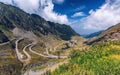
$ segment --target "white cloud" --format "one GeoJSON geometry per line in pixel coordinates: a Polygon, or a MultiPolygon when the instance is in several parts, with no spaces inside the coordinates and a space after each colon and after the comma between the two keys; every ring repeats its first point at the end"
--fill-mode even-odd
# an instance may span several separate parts
{"type": "Polygon", "coordinates": [[[57,22],[62,24],[69,24],[69,22],[66,15],[60,15],[60,14],[53,12],[53,9],[54,9],[54,5],[51,0],[48,0],[47,2],[46,1],[43,1],[41,2],[42,4],[40,5],[45,6],[44,8],[44,10],[42,9],[42,10],[40,10],[40,14],[38,10],[39,15],[41,15],[43,18],[45,18],[46,20],[49,20],[53,22],[57,22]],[[46,7],[45,5],[47,5],[46,7]],[[45,4],[45,5],[44,4],[45,4]]]}
{"type": "Polygon", "coordinates": [[[91,15],[82,19],[80,20],[82,21],[80,21],[82,25],[83,23],[84,27],[82,28],[86,29],[97,30],[95,31],[100,30],[107,29],[107,28],[112,26],[118,23],[120,23],[120,0],[113,0],[115,1],[111,0],[106,0],[106,3],[103,5],[98,9],[94,11],[95,10],[92,10],[89,12],[90,14],[91,15]]]}
{"type": "MultiPolygon", "coordinates": [[[[53,5],[52,0],[0,0],[0,2],[7,3],[5,4],[10,4],[18,7],[31,14],[32,13],[38,14],[39,15],[48,21],[51,21],[56,23],[65,24],[69,24],[69,22],[67,16],[68,15],[61,15],[53,11],[54,7],[54,3],[53,5]]],[[[59,0],[57,1],[61,2],[64,0],[59,0]]]]}
{"type": "Polygon", "coordinates": [[[8,4],[12,4],[12,0],[0,0],[0,2],[7,3],[8,4]]]}
{"type": "Polygon", "coordinates": [[[86,15],[82,12],[78,12],[76,13],[71,16],[72,18],[77,17],[84,16],[86,15]]]}
{"type": "MultiPolygon", "coordinates": [[[[31,13],[35,13],[35,10],[36,12],[39,8],[39,0],[14,0],[12,1],[17,5],[15,6],[19,7],[25,11],[31,14],[31,13]]],[[[11,4],[14,5],[13,3],[11,4]]]]}
{"type": "Polygon", "coordinates": [[[61,4],[65,1],[63,0],[53,0],[54,3],[59,4],[61,4]]]}

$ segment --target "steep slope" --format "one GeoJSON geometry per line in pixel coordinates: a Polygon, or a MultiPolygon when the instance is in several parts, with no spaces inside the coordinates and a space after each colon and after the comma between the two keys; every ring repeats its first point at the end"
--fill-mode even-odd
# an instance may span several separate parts
{"type": "Polygon", "coordinates": [[[56,36],[54,37],[60,38],[64,40],[70,40],[71,37],[75,35],[78,35],[70,26],[66,25],[62,25],[50,22],[45,21],[44,19],[39,16],[34,14],[30,14],[26,13],[20,9],[19,8],[8,5],[6,5],[2,3],[0,3],[0,26],[2,26],[8,29],[8,30],[12,30],[17,27],[21,29],[23,29],[27,31],[31,31],[32,32],[38,36],[42,36],[49,35],[56,36]]]}
{"type": "Polygon", "coordinates": [[[0,43],[7,42],[8,40],[8,39],[0,29],[0,43]]]}
{"type": "Polygon", "coordinates": [[[57,69],[54,72],[50,73],[49,72],[44,75],[120,75],[120,70],[119,72],[120,66],[120,41],[112,41],[110,42],[106,42],[102,44],[93,46],[91,48],[83,50],[84,51],[80,50],[77,50],[72,52],[71,59],[70,58],[69,63],[65,64],[61,66],[57,69]]]}
{"type": "Polygon", "coordinates": [[[120,38],[120,24],[116,24],[118,25],[115,25],[102,32],[100,35],[88,42],[90,44],[96,43],[97,42],[101,43],[107,41],[119,40],[120,38]]]}

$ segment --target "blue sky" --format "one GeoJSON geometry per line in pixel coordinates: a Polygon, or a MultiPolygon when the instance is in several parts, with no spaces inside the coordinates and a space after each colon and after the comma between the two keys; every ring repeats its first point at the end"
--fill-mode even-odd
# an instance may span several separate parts
{"type": "Polygon", "coordinates": [[[22,9],[28,13],[32,14],[32,13],[40,15],[42,17],[48,21],[51,21],[57,23],[70,25],[73,29],[82,35],[87,34],[88,34],[99,31],[104,30],[118,23],[120,23],[120,0],[0,0],[0,2],[2,2],[6,4],[10,4],[14,6],[18,7],[22,9]]]}
{"type": "Polygon", "coordinates": [[[83,27],[81,23],[78,24],[80,25],[76,24],[77,21],[85,17],[89,16],[89,12],[92,8],[92,10],[96,10],[97,9],[105,3],[105,0],[98,0],[100,1],[96,0],[64,0],[64,2],[59,4],[59,3],[54,2],[54,0],[53,1],[53,2],[55,6],[54,5],[54,10],[56,13],[65,14],[68,16],[69,21],[72,21],[74,23],[71,25],[74,29],[75,30],[79,33],[82,34],[88,34],[96,31],[93,30],[92,32],[91,30],[89,31],[90,30],[87,31],[81,28],[83,28],[83,27]],[[72,15],[75,15],[77,13],[83,13],[79,15],[79,14],[75,16],[72,15]]]}
{"type": "Polygon", "coordinates": [[[54,11],[58,13],[65,14],[69,17],[67,18],[71,18],[71,16],[75,13],[79,12],[83,12],[87,15],[89,15],[88,11],[89,12],[92,8],[94,10],[98,8],[104,3],[105,3],[105,0],[98,0],[100,1],[96,0],[64,0],[64,2],[60,4],[59,4],[55,2],[54,1],[56,0],[53,0],[53,2],[55,6],[54,7],[54,11]]]}

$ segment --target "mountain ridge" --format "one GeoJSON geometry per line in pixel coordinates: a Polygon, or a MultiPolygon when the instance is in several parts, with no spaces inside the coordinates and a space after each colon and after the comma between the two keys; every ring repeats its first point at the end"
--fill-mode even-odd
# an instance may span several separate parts
{"type": "Polygon", "coordinates": [[[92,44],[105,42],[110,41],[119,40],[120,38],[120,23],[119,23],[115,25],[110,27],[109,28],[105,30],[95,38],[94,38],[90,40],[89,40],[88,44],[92,44]]]}
{"type": "Polygon", "coordinates": [[[63,25],[56,23],[50,22],[45,20],[39,16],[35,14],[29,14],[18,8],[10,5],[5,5],[7,4],[0,3],[0,18],[1,18],[0,22],[0,26],[9,30],[12,30],[17,27],[24,30],[33,32],[36,35],[40,37],[41,36],[53,35],[54,36],[61,39],[66,40],[70,40],[72,36],[76,36],[75,35],[79,36],[79,34],[77,34],[69,25],[61,24],[63,25]]]}
{"type": "Polygon", "coordinates": [[[95,32],[87,35],[83,35],[83,37],[89,39],[95,37],[99,35],[104,31],[102,29],[101,31],[95,32]]]}

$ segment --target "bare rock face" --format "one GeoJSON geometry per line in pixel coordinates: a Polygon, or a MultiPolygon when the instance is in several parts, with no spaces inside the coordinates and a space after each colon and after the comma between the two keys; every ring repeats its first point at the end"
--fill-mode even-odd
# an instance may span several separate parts
{"type": "Polygon", "coordinates": [[[38,38],[37,37],[33,32],[23,30],[18,28],[14,28],[12,32],[13,32],[13,35],[18,37],[27,38],[30,40],[34,41],[38,38]]]}

